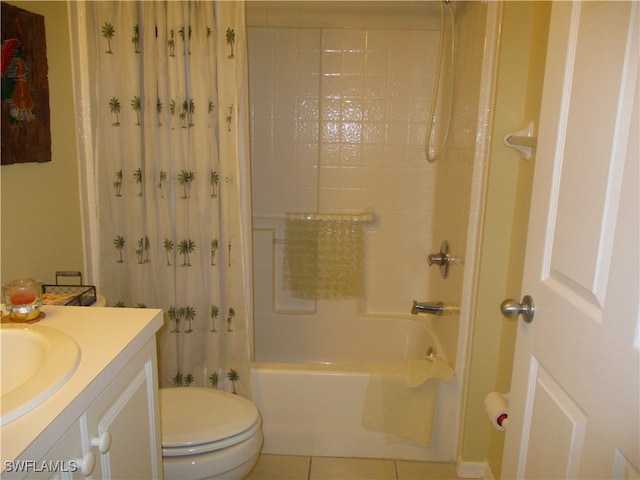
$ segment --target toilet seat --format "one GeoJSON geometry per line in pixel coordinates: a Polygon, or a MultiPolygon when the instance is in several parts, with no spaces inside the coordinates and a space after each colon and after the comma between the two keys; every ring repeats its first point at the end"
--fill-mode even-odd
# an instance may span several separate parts
{"type": "Polygon", "coordinates": [[[212,452],[230,447],[246,441],[260,433],[261,419],[258,410],[255,405],[245,398],[211,388],[193,387],[160,388],[161,419],[163,456],[168,457],[186,456],[212,452]]]}

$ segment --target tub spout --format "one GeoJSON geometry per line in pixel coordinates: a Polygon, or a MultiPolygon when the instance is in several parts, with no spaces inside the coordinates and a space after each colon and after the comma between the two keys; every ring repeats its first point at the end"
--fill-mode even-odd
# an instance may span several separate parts
{"type": "Polygon", "coordinates": [[[433,302],[421,302],[413,301],[413,305],[410,313],[415,315],[419,313],[424,313],[436,315],[443,315],[444,309],[444,303],[439,301],[433,302]]]}

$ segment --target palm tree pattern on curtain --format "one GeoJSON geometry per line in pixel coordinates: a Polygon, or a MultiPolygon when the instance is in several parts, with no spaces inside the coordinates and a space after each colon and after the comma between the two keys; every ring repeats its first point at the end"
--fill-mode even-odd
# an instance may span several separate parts
{"type": "Polygon", "coordinates": [[[87,2],[89,40],[94,53],[95,77],[91,79],[92,99],[97,134],[94,143],[99,222],[100,264],[99,285],[113,306],[163,308],[166,322],[158,337],[161,386],[209,386],[248,396],[250,392],[245,262],[239,193],[239,166],[238,129],[249,127],[239,123],[236,113],[248,105],[239,105],[246,87],[246,34],[242,2],[87,2]]]}

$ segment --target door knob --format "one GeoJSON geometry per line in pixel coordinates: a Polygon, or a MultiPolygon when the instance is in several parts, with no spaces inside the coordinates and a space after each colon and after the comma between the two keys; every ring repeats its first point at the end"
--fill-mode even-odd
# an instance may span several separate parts
{"type": "Polygon", "coordinates": [[[531,323],[534,317],[535,309],[532,297],[528,295],[525,295],[520,303],[513,299],[507,299],[503,301],[500,307],[501,312],[506,318],[513,319],[517,318],[520,314],[526,323],[531,323]]]}

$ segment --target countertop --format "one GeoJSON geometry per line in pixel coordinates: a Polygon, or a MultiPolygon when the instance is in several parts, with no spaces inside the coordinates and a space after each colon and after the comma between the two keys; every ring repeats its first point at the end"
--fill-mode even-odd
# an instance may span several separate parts
{"type": "Polygon", "coordinates": [[[155,334],[163,324],[162,310],[132,308],[43,306],[41,310],[47,316],[36,324],[57,329],[73,337],[79,345],[81,358],[75,373],[59,390],[41,404],[23,416],[2,427],[0,431],[0,470],[4,468],[5,462],[23,458],[35,459],[46,452],[40,450],[46,445],[56,440],[71,426],[104,388],[133,357],[155,334]]]}

